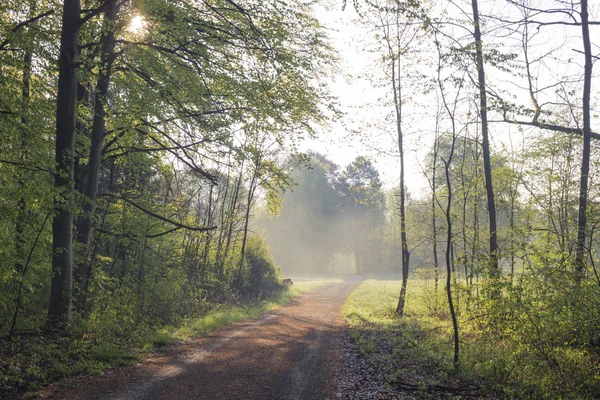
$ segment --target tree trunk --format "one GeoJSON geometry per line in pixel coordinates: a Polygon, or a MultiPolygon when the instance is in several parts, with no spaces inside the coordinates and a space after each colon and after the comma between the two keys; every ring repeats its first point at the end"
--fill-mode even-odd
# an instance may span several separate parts
{"type": "MultiPolygon", "coordinates": [[[[479,212],[480,197],[479,188],[480,171],[479,166],[479,146],[475,143],[474,148],[475,152],[474,157],[474,169],[475,167],[474,175],[475,187],[476,189],[473,198],[473,239],[471,251],[471,262],[474,263],[477,258],[478,260],[479,242],[480,235],[479,212]]],[[[479,266],[475,269],[473,264],[471,268],[469,278],[469,286],[473,288],[473,278],[477,273],[476,279],[479,280],[479,272],[475,273],[475,270],[479,271],[479,266]]],[[[477,287],[477,296],[479,296],[479,287],[477,287]]],[[[478,134],[476,134],[476,139],[478,138],[478,134]]]]}
{"type": "Polygon", "coordinates": [[[514,281],[515,265],[515,216],[514,207],[515,209],[516,198],[515,200],[516,194],[513,192],[511,192],[511,208],[509,220],[510,224],[510,253],[511,251],[510,258],[511,256],[510,263],[511,268],[510,277],[510,282],[512,287],[514,281]]]}
{"type": "Polygon", "coordinates": [[[250,213],[254,194],[257,182],[258,174],[260,167],[260,158],[261,157],[257,156],[254,172],[251,179],[247,197],[247,205],[246,209],[242,242],[241,254],[236,286],[237,291],[240,291],[242,284],[242,278],[243,264],[244,264],[248,230],[250,213]]]}
{"type": "MultiPolygon", "coordinates": [[[[399,316],[403,316],[406,299],[407,284],[409,269],[410,254],[408,250],[406,226],[405,201],[405,181],[402,121],[402,91],[401,74],[402,68],[400,55],[398,51],[394,52],[390,50],[390,55],[392,59],[391,69],[392,73],[392,86],[394,94],[394,102],[396,114],[396,125],[399,155],[400,157],[400,191],[399,195],[400,207],[400,228],[402,255],[402,285],[396,311],[399,316]]],[[[397,19],[396,24],[396,29],[399,29],[399,22],[397,19]]],[[[398,44],[400,40],[398,36],[398,44]]],[[[399,10],[396,14],[399,15],[399,10]]]]}
{"type": "Polygon", "coordinates": [[[439,264],[437,246],[437,204],[437,196],[436,192],[437,188],[436,181],[437,168],[436,167],[438,155],[437,152],[438,141],[437,134],[437,128],[436,131],[436,137],[434,140],[433,165],[432,170],[432,191],[431,208],[432,212],[433,246],[434,275],[434,292],[436,307],[437,308],[438,291],[439,283],[439,264]]]}
{"type": "Polygon", "coordinates": [[[590,159],[591,135],[590,104],[592,69],[592,59],[588,17],[588,0],[581,0],[581,21],[585,60],[584,71],[583,104],[583,149],[580,182],[580,190],[578,215],[577,244],[575,266],[575,279],[577,283],[582,279],[585,273],[585,260],[587,216],[588,183],[589,179],[590,159]]]}
{"type": "Polygon", "coordinates": [[[450,109],[445,94],[443,84],[441,77],[441,53],[439,45],[436,39],[436,43],[438,50],[438,82],[442,100],[451,122],[451,127],[452,139],[450,153],[447,160],[441,159],[444,164],[444,168],[448,194],[447,195],[447,203],[445,213],[447,229],[446,236],[446,248],[445,252],[446,270],[446,289],[449,308],[453,325],[454,347],[454,352],[453,363],[456,368],[459,358],[459,335],[458,324],[452,296],[452,274],[454,270],[453,265],[452,220],[451,216],[452,196],[452,184],[450,176],[450,168],[454,154],[457,134],[456,133],[456,125],[455,120],[457,99],[460,91],[457,92],[456,98],[454,104],[454,109],[450,109]]]}
{"type": "MultiPolygon", "coordinates": [[[[227,176],[226,181],[224,187],[224,192],[220,208],[220,216],[219,214],[220,222],[220,226],[218,238],[217,243],[217,249],[215,257],[215,272],[219,277],[222,276],[222,271],[220,270],[221,262],[221,256],[223,249],[223,245],[225,241],[226,228],[227,216],[226,218],[225,207],[226,205],[230,182],[230,172],[232,168],[228,167],[227,172],[227,176]]],[[[230,163],[230,157],[228,163],[230,163]]],[[[220,183],[223,185],[223,182],[220,183]]]]}
{"type": "Polygon", "coordinates": [[[454,137],[451,152],[448,161],[445,162],[445,173],[448,193],[446,211],[447,235],[446,248],[446,252],[445,256],[447,277],[446,282],[446,289],[449,308],[453,325],[454,339],[454,353],[453,362],[456,367],[459,360],[459,333],[457,319],[452,296],[452,252],[452,223],[451,218],[452,188],[449,170],[451,161],[453,156],[455,136],[454,137]]]}
{"type": "Polygon", "coordinates": [[[71,319],[72,275],[73,197],[74,171],[74,144],[76,117],[77,77],[76,78],[78,42],[80,23],[80,0],[65,0],[64,4],[58,69],[59,69],[57,100],[56,125],[56,144],[55,148],[56,170],[54,186],[56,190],[55,208],[56,214],[53,219],[52,270],[51,288],[47,319],[48,328],[64,329],[71,319]]]}
{"type": "Polygon", "coordinates": [[[474,25],[474,35],[476,51],[476,64],[478,75],[478,81],[480,100],[480,108],[482,135],[482,144],[484,167],[485,184],[487,199],[489,231],[489,257],[490,277],[497,278],[500,274],[498,262],[497,226],[496,221],[496,209],[492,179],[491,162],[489,143],[489,137],[487,113],[487,102],[483,55],[479,15],[478,8],[478,0],[472,0],[472,6],[474,25]]]}
{"type": "MultiPolygon", "coordinates": [[[[15,262],[14,269],[20,276],[19,288],[15,304],[15,310],[9,334],[10,338],[14,333],[18,314],[21,307],[22,291],[26,273],[25,254],[25,249],[26,237],[25,233],[27,212],[27,203],[23,194],[26,178],[26,171],[20,171],[18,181],[18,191],[21,195],[18,204],[18,211],[15,226],[15,262]]],[[[32,47],[30,44],[26,46],[23,58],[22,80],[21,109],[22,116],[20,121],[23,126],[21,138],[21,162],[25,163],[28,159],[27,150],[30,144],[30,135],[26,126],[27,120],[26,116],[29,110],[31,73],[32,71],[32,47]]],[[[31,2],[29,13],[30,17],[35,14],[35,2],[31,2]]]]}
{"type": "Polygon", "coordinates": [[[82,245],[82,252],[78,267],[74,273],[75,283],[79,293],[76,310],[83,313],[88,289],[92,261],[89,256],[90,246],[98,188],[103,139],[105,135],[105,128],[106,106],[111,74],[112,65],[114,60],[114,35],[117,7],[117,2],[112,0],[106,8],[104,18],[104,28],[106,32],[101,39],[102,45],[102,52],[100,66],[100,73],[96,84],[94,106],[94,114],[91,135],[91,144],[85,184],[85,199],[83,205],[83,213],[77,224],[77,242],[82,245]]]}
{"type": "Polygon", "coordinates": [[[462,206],[461,215],[462,219],[461,230],[462,248],[461,261],[464,267],[465,280],[465,284],[467,292],[467,310],[469,307],[469,300],[470,290],[468,284],[469,266],[467,244],[467,234],[466,230],[467,220],[467,212],[468,194],[464,168],[467,157],[466,153],[467,149],[467,135],[465,135],[463,140],[460,171],[462,198],[462,206]]]}
{"type": "MultiPolygon", "coordinates": [[[[207,270],[210,262],[210,257],[209,257],[211,245],[212,237],[213,236],[211,231],[206,231],[208,232],[204,232],[205,237],[204,243],[204,247],[202,257],[202,268],[203,272],[207,270]]],[[[209,190],[209,198],[208,209],[205,216],[204,221],[204,226],[211,226],[212,222],[213,210],[213,190],[215,185],[211,183],[209,190]]],[[[198,250],[195,251],[198,252],[198,250]]]]}

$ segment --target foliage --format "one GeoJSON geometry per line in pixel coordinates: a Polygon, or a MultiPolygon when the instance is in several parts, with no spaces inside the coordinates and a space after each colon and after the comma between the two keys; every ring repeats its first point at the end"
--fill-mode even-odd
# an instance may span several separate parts
{"type": "Polygon", "coordinates": [[[275,209],[279,201],[276,194],[291,183],[286,170],[279,164],[277,151],[312,130],[311,125],[323,122],[322,107],[330,106],[324,88],[312,82],[326,70],[332,56],[324,32],[307,5],[244,1],[233,9],[227,1],[192,3],[156,0],[127,2],[94,9],[95,3],[88,4],[78,37],[76,122],[72,185],[53,187],[56,88],[62,5],[53,1],[8,2],[0,13],[0,128],[3,138],[0,145],[0,214],[0,335],[43,328],[52,276],[50,265],[53,237],[74,237],[73,294],[69,293],[76,314],[72,323],[107,334],[125,335],[139,326],[171,324],[219,304],[238,290],[234,267],[243,256],[238,230],[248,221],[257,186],[269,193],[269,204],[275,209]],[[52,233],[58,199],[74,195],[72,232],[52,233]]]}
{"type": "Polygon", "coordinates": [[[252,298],[260,298],[282,288],[281,281],[281,273],[279,269],[276,265],[270,253],[266,243],[259,235],[253,235],[248,240],[245,271],[246,278],[244,280],[245,284],[242,288],[242,293],[252,298]]]}
{"type": "Polygon", "coordinates": [[[272,1],[211,1],[192,3],[188,1],[64,2],[50,1],[3,1],[0,14],[0,332],[3,356],[3,389],[33,385],[83,371],[95,371],[127,361],[144,340],[147,347],[165,346],[172,342],[167,327],[178,327],[225,305],[277,295],[280,277],[260,237],[246,237],[254,205],[264,191],[273,210],[280,204],[279,193],[292,183],[279,154],[289,152],[303,135],[311,135],[332,108],[326,89],[317,82],[328,71],[333,56],[324,30],[305,3],[272,1]],[[80,27],[65,40],[76,40],[77,57],[60,58],[61,34],[74,26],[60,22],[73,11],[80,27]],[[62,129],[57,122],[57,104],[75,104],[75,129],[62,129]],[[57,91],[58,73],[74,66],[77,90],[57,91]],[[55,152],[62,136],[75,144],[56,156],[55,152]],[[57,364],[55,368],[26,356],[36,352],[57,364]],[[53,314],[56,297],[73,313],[53,314]],[[75,343],[70,347],[65,344],[68,337],[75,343]],[[51,262],[60,258],[60,269],[51,262]],[[72,178],[62,172],[74,170],[72,178]]]}
{"type": "Polygon", "coordinates": [[[34,335],[16,337],[9,342],[5,342],[2,351],[0,394],[7,397],[14,395],[19,391],[28,390],[34,390],[47,383],[82,373],[97,374],[108,368],[131,363],[138,359],[138,355],[122,343],[108,342],[95,344],[90,338],[74,336],[70,337],[63,337],[34,335]]]}
{"type": "Polygon", "coordinates": [[[4,1],[0,12],[0,324],[3,388],[23,388],[79,372],[94,372],[131,360],[140,349],[166,346],[182,336],[172,331],[201,332],[248,315],[230,306],[278,294],[280,273],[260,235],[249,235],[252,216],[264,194],[269,211],[281,214],[263,222],[275,259],[288,271],[316,272],[351,271],[366,273],[399,268],[398,236],[410,235],[412,268],[422,277],[407,298],[407,319],[392,319],[387,303],[369,285],[349,316],[356,338],[394,384],[414,377],[416,368],[405,371],[398,358],[408,355],[419,368],[431,371],[433,383],[455,376],[512,397],[592,397],[598,386],[600,275],[598,268],[598,148],[594,104],[592,64],[587,1],[560,4],[548,12],[524,2],[510,2],[500,11],[493,2],[487,17],[474,0],[472,19],[460,3],[367,1],[363,16],[377,31],[377,59],[386,64],[384,81],[399,90],[378,100],[386,111],[378,116],[386,128],[398,128],[399,153],[434,125],[435,143],[423,170],[431,185],[431,198],[406,198],[406,230],[396,211],[395,192],[406,193],[404,186],[385,191],[373,161],[360,155],[342,169],[321,154],[310,154],[311,164],[286,152],[337,111],[321,80],[336,64],[325,30],[313,13],[314,2],[257,0],[83,2],[47,0],[4,1]],[[449,339],[444,299],[439,289],[438,241],[445,240],[460,322],[464,358],[458,371],[450,371],[443,350],[449,339]],[[491,120],[518,127],[521,150],[513,148],[514,132],[490,124],[491,150],[488,145],[487,113],[491,120]],[[59,90],[59,73],[72,69],[70,90],[59,90]],[[448,220],[435,216],[450,195],[448,220]],[[65,58],[61,50],[68,41],[76,54],[65,58]],[[583,44],[586,63],[575,61],[583,44]],[[60,25],[66,15],[78,23],[60,25]],[[389,331],[405,340],[389,339],[389,331]],[[453,225],[452,235],[441,232],[453,225]]]}

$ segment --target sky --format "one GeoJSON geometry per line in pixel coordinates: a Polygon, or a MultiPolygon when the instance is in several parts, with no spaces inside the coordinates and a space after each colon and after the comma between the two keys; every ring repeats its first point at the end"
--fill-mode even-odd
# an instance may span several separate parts
{"type": "MultiPolygon", "coordinates": [[[[386,94],[386,88],[379,87],[369,76],[381,76],[382,68],[378,61],[378,55],[372,51],[376,34],[357,22],[357,14],[350,0],[347,7],[342,11],[342,0],[325,0],[326,5],[315,6],[315,15],[329,32],[332,43],[340,56],[339,69],[331,78],[329,84],[331,91],[338,99],[341,110],[346,113],[340,121],[333,122],[321,132],[318,138],[307,140],[300,145],[301,151],[314,150],[324,154],[342,168],[359,155],[368,156],[375,162],[386,188],[397,186],[399,181],[399,161],[395,139],[395,121],[385,119],[386,111],[378,100],[386,94]]],[[[422,98],[416,100],[414,104],[407,106],[404,126],[406,137],[405,149],[406,185],[410,193],[416,197],[426,196],[429,183],[423,173],[423,161],[433,142],[433,107],[419,106],[419,102],[426,104],[429,100],[422,98]]],[[[536,84],[542,85],[571,70],[582,71],[578,63],[582,57],[572,49],[581,45],[580,30],[571,28],[567,33],[559,28],[545,29],[532,41],[531,52],[542,53],[553,46],[559,47],[562,43],[560,38],[571,35],[559,53],[550,55],[549,66],[541,63],[540,68],[545,70],[534,71],[538,78],[536,84]],[[563,60],[574,60],[571,66],[563,60]]],[[[539,135],[541,131],[533,129],[522,131],[510,124],[491,124],[492,150],[502,146],[520,148],[524,141],[539,135]]],[[[527,94],[512,77],[506,77],[506,83],[501,82],[504,78],[501,72],[489,68],[485,71],[491,79],[517,93],[526,106],[530,106],[527,94]]],[[[505,2],[480,1],[486,9],[504,13],[505,2]]],[[[591,36],[597,53],[600,42],[600,29],[591,26],[591,36]]],[[[593,19],[600,11],[600,4],[590,3],[590,14],[593,19]]],[[[518,46],[514,39],[502,39],[502,46],[518,46]]],[[[554,3],[548,0],[540,0],[541,7],[549,7],[554,3]]],[[[495,39],[484,31],[484,43],[495,39]]],[[[548,101],[556,101],[553,92],[549,91],[548,101]]],[[[466,15],[471,9],[463,9],[466,15]]]]}
{"type": "MultiPolygon", "coordinates": [[[[345,113],[340,121],[335,121],[321,131],[318,138],[305,141],[300,148],[304,150],[314,150],[326,155],[342,168],[360,155],[371,157],[379,171],[385,186],[389,188],[399,184],[399,159],[395,156],[383,154],[383,152],[397,154],[397,144],[391,139],[369,146],[353,131],[369,135],[373,115],[381,115],[381,110],[375,105],[379,97],[384,95],[384,89],[374,87],[373,83],[368,77],[374,70],[379,73],[375,55],[368,53],[365,49],[374,38],[374,34],[358,23],[356,10],[349,4],[343,11],[341,1],[332,1],[329,8],[321,6],[316,9],[315,16],[329,31],[331,41],[338,53],[340,60],[338,66],[339,72],[334,75],[329,83],[331,93],[337,97],[341,110],[345,113]]],[[[408,185],[414,187],[426,186],[426,180],[418,173],[416,159],[407,165],[410,177],[408,185]]],[[[390,135],[395,135],[395,126],[390,122],[390,135]]]]}
{"type": "MultiPolygon", "coordinates": [[[[398,186],[400,162],[398,154],[395,120],[384,120],[393,109],[381,105],[381,98],[388,96],[391,89],[385,81],[383,88],[381,83],[383,68],[378,60],[380,56],[373,51],[376,41],[376,32],[360,23],[358,15],[351,3],[343,10],[341,0],[326,0],[315,8],[315,16],[326,28],[340,59],[338,66],[339,71],[331,77],[329,84],[332,94],[336,96],[344,115],[340,121],[335,121],[321,131],[319,137],[306,141],[300,146],[301,150],[313,150],[324,154],[342,168],[360,155],[369,157],[375,164],[379,172],[385,188],[389,189],[398,186]]],[[[405,115],[405,184],[411,194],[417,197],[424,196],[430,188],[428,182],[422,171],[422,163],[433,142],[433,135],[428,135],[427,131],[432,129],[431,124],[416,120],[408,111],[405,115]]]]}

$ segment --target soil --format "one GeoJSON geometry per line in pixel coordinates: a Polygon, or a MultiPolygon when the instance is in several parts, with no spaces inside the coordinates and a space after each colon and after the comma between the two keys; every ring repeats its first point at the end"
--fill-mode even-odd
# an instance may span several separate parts
{"type": "Polygon", "coordinates": [[[361,279],[357,278],[351,281],[327,285],[300,296],[287,305],[257,318],[225,327],[176,347],[169,353],[156,355],[139,364],[106,372],[102,376],[77,378],[70,382],[70,387],[49,387],[40,394],[43,399],[108,399],[123,400],[146,399],[292,399],[379,398],[374,391],[379,384],[363,372],[350,373],[344,363],[349,360],[349,353],[344,347],[345,340],[340,310],[346,298],[361,279]],[[365,388],[369,395],[365,397],[354,396],[365,388]]]}

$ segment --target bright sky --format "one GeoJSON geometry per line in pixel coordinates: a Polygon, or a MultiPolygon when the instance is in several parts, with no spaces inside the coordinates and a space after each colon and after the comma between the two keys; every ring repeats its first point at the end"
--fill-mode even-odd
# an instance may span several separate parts
{"type": "MultiPolygon", "coordinates": [[[[339,53],[340,61],[340,71],[330,84],[333,94],[338,97],[341,109],[346,113],[341,121],[332,123],[317,139],[307,140],[301,146],[302,150],[315,150],[325,154],[333,161],[343,167],[360,155],[371,157],[379,171],[384,184],[388,189],[399,184],[399,161],[397,145],[394,139],[396,134],[395,122],[389,121],[385,124],[390,127],[385,132],[370,126],[384,119],[384,110],[377,105],[378,99],[386,94],[386,88],[375,87],[369,75],[381,76],[381,67],[377,63],[377,55],[365,50],[370,47],[375,39],[375,33],[369,31],[357,22],[357,14],[350,2],[344,11],[341,1],[332,0],[329,9],[318,7],[316,17],[329,29],[332,42],[339,53]]],[[[412,193],[421,193],[428,187],[427,182],[421,172],[418,160],[424,158],[424,151],[418,152],[409,137],[409,144],[406,149],[406,183],[412,193]]],[[[424,150],[426,146],[420,145],[419,149],[424,150]]]]}
{"type": "MultiPolygon", "coordinates": [[[[300,150],[315,150],[325,154],[332,160],[343,167],[359,155],[370,156],[374,161],[387,188],[397,185],[399,180],[399,160],[397,156],[397,145],[395,139],[395,121],[384,121],[385,113],[382,107],[376,106],[378,98],[382,97],[389,88],[377,87],[367,76],[377,75],[381,78],[382,68],[377,63],[378,55],[369,51],[375,40],[375,34],[357,23],[357,14],[350,1],[343,12],[341,0],[325,0],[329,7],[317,6],[316,17],[329,29],[332,41],[340,56],[340,71],[331,83],[332,94],[337,96],[342,109],[346,114],[342,121],[334,123],[316,139],[304,141],[300,150]],[[352,134],[356,130],[360,135],[352,134]]],[[[418,197],[428,192],[428,184],[423,174],[421,165],[433,142],[432,125],[434,108],[413,105],[406,105],[404,128],[406,137],[405,150],[406,184],[410,193],[418,197]]],[[[572,49],[581,47],[580,28],[565,28],[569,32],[545,28],[532,43],[531,52],[544,52],[551,47],[563,44],[558,38],[570,36],[570,41],[561,49],[562,53],[550,55],[548,63],[542,63],[549,71],[534,71],[538,76],[537,84],[543,85],[551,79],[549,73],[553,80],[573,67],[579,75],[582,70],[582,57],[572,49]],[[571,56],[577,63],[570,66],[562,62],[571,56]]],[[[491,126],[491,146],[521,147],[520,141],[523,136],[514,125],[496,123],[491,126]]],[[[513,77],[507,77],[508,81],[502,84],[502,75],[489,68],[485,72],[513,93],[517,93],[527,107],[529,97],[522,87],[515,86],[513,77]]],[[[600,29],[591,26],[592,41],[595,45],[593,51],[599,53],[600,29]]],[[[482,0],[481,4],[491,10],[506,7],[504,2],[482,0]]],[[[600,4],[590,3],[590,18],[596,17],[600,11],[600,4]]],[[[542,9],[556,3],[545,0],[540,0],[542,9]]],[[[506,39],[508,47],[518,45],[513,39],[506,39]]],[[[526,131],[526,135],[539,135],[541,131],[526,131]]],[[[484,42],[492,40],[492,36],[484,36],[484,42]]],[[[420,99],[426,104],[433,101],[420,99]]],[[[459,29],[461,36],[466,31],[459,29]]],[[[593,87],[592,92],[599,90],[593,87]]],[[[470,9],[463,10],[466,14],[470,9]]]]}

